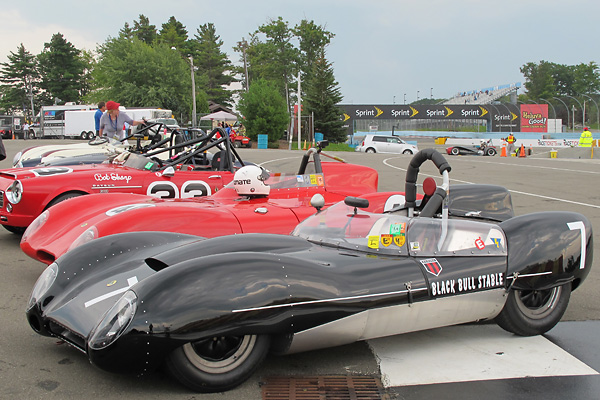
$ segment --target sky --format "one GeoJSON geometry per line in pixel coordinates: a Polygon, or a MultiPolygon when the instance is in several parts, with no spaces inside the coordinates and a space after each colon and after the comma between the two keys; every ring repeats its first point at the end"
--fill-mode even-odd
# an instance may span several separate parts
{"type": "Polygon", "coordinates": [[[333,65],[335,77],[341,90],[344,104],[397,104],[410,103],[423,97],[450,98],[457,93],[525,81],[520,69],[525,63],[545,61],[568,65],[593,62],[600,63],[600,2],[593,0],[499,0],[409,0],[314,0],[292,1],[280,0],[208,1],[204,0],[136,1],[122,0],[113,4],[101,2],[61,0],[55,4],[32,1],[11,2],[2,6],[3,30],[0,46],[0,62],[6,62],[10,52],[16,52],[21,42],[31,54],[38,54],[55,33],[59,32],[78,49],[94,50],[109,37],[116,37],[126,22],[131,26],[143,14],[159,29],[172,15],[185,26],[189,36],[193,36],[201,24],[213,23],[224,44],[222,49],[234,63],[239,63],[239,54],[231,50],[243,37],[248,38],[259,26],[281,17],[292,27],[304,19],[313,21],[335,35],[327,49],[327,58],[333,65]]]}

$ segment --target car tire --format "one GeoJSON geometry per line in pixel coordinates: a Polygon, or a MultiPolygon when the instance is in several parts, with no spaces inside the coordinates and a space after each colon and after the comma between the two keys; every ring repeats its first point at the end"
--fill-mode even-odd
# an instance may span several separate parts
{"type": "Polygon", "coordinates": [[[366,149],[365,152],[366,153],[376,153],[375,149],[374,148],[370,148],[370,147],[366,149]]]}
{"type": "Polygon", "coordinates": [[[460,152],[458,148],[455,147],[451,149],[451,154],[454,155],[459,155],[460,152]]]}
{"type": "Polygon", "coordinates": [[[90,131],[88,131],[87,134],[87,140],[92,140],[94,138],[95,134],[94,132],[90,131]]]}
{"type": "Polygon", "coordinates": [[[46,209],[52,206],[68,199],[81,196],[84,193],[78,193],[73,192],[69,193],[65,193],[58,196],[51,201],[49,203],[46,208],[46,209]]]}
{"type": "Polygon", "coordinates": [[[3,225],[4,228],[8,231],[14,234],[21,235],[25,232],[26,228],[24,227],[20,227],[7,225],[3,225]]]}
{"type": "Polygon", "coordinates": [[[567,308],[571,292],[571,282],[563,285],[544,290],[511,290],[503,309],[495,319],[496,323],[504,329],[512,333],[522,336],[531,336],[543,334],[551,329],[559,322],[567,308]]]}
{"type": "Polygon", "coordinates": [[[235,148],[240,148],[241,146],[240,142],[238,141],[234,141],[234,143],[233,143],[235,148]]]}
{"type": "Polygon", "coordinates": [[[409,150],[411,149],[407,149],[405,150],[404,150],[402,154],[406,155],[410,155],[414,154],[413,151],[409,150]]]}
{"type": "Polygon", "coordinates": [[[265,358],[270,346],[270,337],[266,335],[247,335],[239,336],[212,337],[193,343],[188,343],[176,349],[167,356],[166,365],[168,372],[185,386],[195,391],[207,393],[224,391],[234,388],[248,379],[254,372],[265,358]]]}
{"type": "Polygon", "coordinates": [[[87,136],[87,132],[85,131],[83,131],[80,133],[80,137],[78,137],[82,140],[86,140],[87,136]]]}
{"type": "Polygon", "coordinates": [[[29,131],[28,136],[29,139],[34,139],[36,138],[35,133],[34,131],[29,131]]]}
{"type": "Polygon", "coordinates": [[[496,154],[496,150],[492,148],[488,148],[486,151],[486,155],[489,156],[495,156],[496,154]]]}

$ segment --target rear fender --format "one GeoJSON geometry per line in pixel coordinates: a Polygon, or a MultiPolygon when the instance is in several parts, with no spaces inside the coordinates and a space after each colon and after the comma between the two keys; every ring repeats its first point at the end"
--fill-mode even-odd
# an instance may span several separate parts
{"type": "Polygon", "coordinates": [[[507,278],[507,284],[513,288],[523,290],[540,290],[572,282],[574,290],[586,278],[592,265],[593,255],[593,234],[591,224],[587,218],[579,213],[569,212],[540,212],[512,218],[500,224],[506,235],[508,253],[507,278]]]}

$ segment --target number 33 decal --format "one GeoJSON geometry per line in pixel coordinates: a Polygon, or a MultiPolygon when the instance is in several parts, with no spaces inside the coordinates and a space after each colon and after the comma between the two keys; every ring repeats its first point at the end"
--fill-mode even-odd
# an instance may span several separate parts
{"type": "Polygon", "coordinates": [[[146,194],[152,196],[165,199],[170,198],[190,198],[208,196],[212,194],[210,186],[204,181],[195,180],[193,181],[187,181],[182,184],[180,192],[179,188],[174,183],[170,182],[160,181],[152,182],[148,187],[146,194]]]}

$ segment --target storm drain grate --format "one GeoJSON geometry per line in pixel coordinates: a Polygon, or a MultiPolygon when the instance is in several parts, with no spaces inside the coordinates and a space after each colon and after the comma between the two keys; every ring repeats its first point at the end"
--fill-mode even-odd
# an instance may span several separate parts
{"type": "Polygon", "coordinates": [[[322,376],[288,377],[277,376],[266,378],[262,386],[262,396],[263,400],[383,400],[388,399],[384,392],[383,386],[378,378],[367,376],[322,376]]]}

